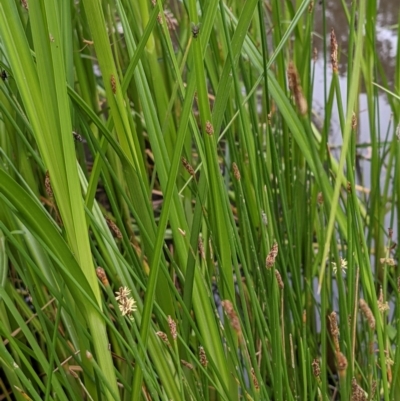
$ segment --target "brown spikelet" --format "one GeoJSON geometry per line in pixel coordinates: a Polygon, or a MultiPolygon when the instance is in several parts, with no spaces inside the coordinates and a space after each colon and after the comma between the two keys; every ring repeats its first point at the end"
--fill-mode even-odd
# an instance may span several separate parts
{"type": "Polygon", "coordinates": [[[390,309],[388,304],[389,303],[384,301],[384,298],[382,286],[380,288],[380,292],[378,300],[378,308],[381,313],[383,313],[389,310],[390,309]]]}
{"type": "Polygon", "coordinates": [[[97,276],[105,287],[107,287],[109,286],[109,282],[105,271],[102,267],[97,267],[96,270],[96,274],[97,276]]]}
{"type": "Polygon", "coordinates": [[[355,377],[353,377],[352,380],[352,390],[351,401],[367,401],[368,399],[366,392],[359,386],[355,377]]]}
{"type": "Polygon", "coordinates": [[[114,75],[111,75],[110,80],[112,91],[115,95],[116,94],[117,86],[116,79],[114,75]]]}
{"type": "Polygon", "coordinates": [[[214,128],[211,122],[209,121],[207,121],[205,127],[206,133],[209,135],[213,135],[214,133],[214,128]]]}
{"type": "Polygon", "coordinates": [[[320,363],[318,358],[315,358],[312,363],[312,369],[314,377],[320,377],[321,370],[320,367],[320,363]]]}
{"type": "Polygon", "coordinates": [[[51,183],[49,171],[46,171],[45,178],[45,187],[46,193],[48,197],[48,198],[53,199],[54,197],[54,195],[51,183]]]}
{"type": "Polygon", "coordinates": [[[376,380],[372,380],[371,389],[371,400],[374,400],[375,398],[376,391],[377,387],[377,382],[376,380]]]}
{"type": "Polygon", "coordinates": [[[356,129],[357,125],[357,117],[355,113],[353,111],[352,116],[352,122],[351,126],[353,131],[356,129]]]}
{"type": "Polygon", "coordinates": [[[208,363],[207,357],[204,348],[201,346],[199,346],[199,358],[201,365],[205,368],[207,367],[208,363]]]}
{"type": "Polygon", "coordinates": [[[107,218],[106,219],[107,224],[114,236],[115,237],[119,239],[122,239],[123,237],[121,232],[117,226],[111,219],[107,218]]]}
{"type": "Polygon", "coordinates": [[[254,368],[251,368],[251,372],[253,384],[255,389],[258,391],[259,389],[259,383],[257,378],[255,372],[254,368]]]}
{"type": "Polygon", "coordinates": [[[232,168],[234,176],[237,181],[240,181],[241,177],[240,172],[236,163],[234,161],[232,164],[232,168]]]}
{"type": "Polygon", "coordinates": [[[347,191],[350,195],[352,192],[352,187],[350,182],[348,180],[347,185],[347,191]]]}
{"type": "Polygon", "coordinates": [[[343,377],[345,375],[347,368],[348,364],[347,359],[342,352],[341,353],[340,351],[336,353],[337,362],[337,366],[339,374],[343,377]]]}
{"type": "Polygon", "coordinates": [[[182,364],[183,365],[187,368],[191,370],[193,370],[193,365],[186,361],[182,359],[180,360],[182,364]]]}
{"type": "Polygon", "coordinates": [[[331,60],[332,68],[334,73],[338,73],[338,63],[337,58],[338,54],[337,53],[338,47],[336,38],[335,33],[333,27],[331,30],[331,60]]]}
{"type": "Polygon", "coordinates": [[[194,178],[195,178],[195,172],[193,168],[189,162],[183,157],[181,157],[181,160],[182,164],[189,174],[194,178]]]}
{"type": "Polygon", "coordinates": [[[24,7],[27,11],[29,7],[28,6],[28,1],[26,0],[21,0],[21,3],[23,7],[24,7]]]}
{"type": "Polygon", "coordinates": [[[168,323],[171,335],[174,341],[178,338],[177,337],[176,323],[169,314],[168,317],[168,323]]]}
{"type": "Polygon", "coordinates": [[[157,331],[156,334],[166,345],[170,346],[170,345],[167,334],[161,331],[157,331]]]}
{"type": "Polygon", "coordinates": [[[360,299],[359,302],[359,306],[364,316],[367,320],[370,328],[373,330],[375,329],[375,323],[376,325],[375,319],[371,310],[368,305],[365,301],[364,299],[360,299]]]}
{"type": "Polygon", "coordinates": [[[178,25],[178,22],[171,10],[167,9],[164,9],[164,14],[168,29],[170,30],[168,31],[175,31],[178,25]]]}
{"type": "Polygon", "coordinates": [[[319,192],[317,196],[317,201],[319,205],[322,205],[324,201],[323,193],[321,192],[319,192]]]}
{"type": "Polygon", "coordinates": [[[157,16],[157,21],[160,26],[163,25],[163,20],[161,12],[159,12],[157,16]]]}
{"type": "Polygon", "coordinates": [[[307,101],[303,93],[303,90],[300,83],[300,79],[296,68],[292,61],[291,63],[290,61],[287,72],[289,87],[294,98],[298,110],[301,115],[306,115],[308,110],[308,106],[307,101]]]}
{"type": "Polygon", "coordinates": [[[338,354],[340,352],[339,341],[339,331],[337,323],[336,313],[334,311],[329,315],[330,327],[330,333],[331,333],[335,348],[335,350],[338,354]]]}
{"type": "Polygon", "coordinates": [[[227,300],[223,300],[221,303],[225,311],[225,312],[229,319],[232,327],[238,335],[241,333],[240,323],[237,315],[235,310],[234,309],[231,301],[227,300]]]}
{"type": "Polygon", "coordinates": [[[75,141],[79,142],[83,142],[83,139],[81,135],[74,131],[72,133],[75,141]]]}
{"type": "Polygon", "coordinates": [[[278,245],[276,241],[275,241],[266,259],[266,265],[267,269],[271,269],[275,262],[275,260],[278,254],[278,245]]]}
{"type": "Polygon", "coordinates": [[[278,270],[275,270],[275,274],[278,285],[280,289],[283,289],[284,288],[284,284],[281,276],[278,270]]]}

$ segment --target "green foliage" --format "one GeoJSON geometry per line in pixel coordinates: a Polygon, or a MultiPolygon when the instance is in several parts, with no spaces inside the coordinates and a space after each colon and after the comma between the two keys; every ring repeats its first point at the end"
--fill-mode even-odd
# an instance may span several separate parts
{"type": "MultiPolygon", "coordinates": [[[[312,60],[316,7],[308,0],[234,3],[218,1],[155,2],[118,0],[32,1],[3,0],[0,4],[0,134],[0,384],[5,397],[21,400],[190,400],[261,400],[330,399],[338,391],[341,399],[395,399],[400,387],[399,356],[396,349],[400,327],[397,252],[393,238],[399,231],[399,146],[395,132],[399,122],[398,95],[386,89],[394,120],[384,137],[376,127],[380,117],[377,101],[378,89],[389,86],[375,47],[377,2],[361,0],[342,5],[350,29],[346,57],[348,86],[343,95],[335,62],[324,64],[324,107],[321,124],[316,125],[312,105],[315,64],[312,60]],[[370,144],[356,143],[360,90],[367,95],[370,144]],[[370,189],[362,187],[356,170],[359,148],[371,145],[370,189]],[[337,160],[328,147],[333,110],[338,112],[342,143],[337,160]]],[[[333,38],[330,51],[324,43],[324,60],[335,55],[333,38]]],[[[320,13],[325,26],[326,4],[323,0],[320,13]]],[[[394,83],[398,92],[398,73],[394,83]]]]}

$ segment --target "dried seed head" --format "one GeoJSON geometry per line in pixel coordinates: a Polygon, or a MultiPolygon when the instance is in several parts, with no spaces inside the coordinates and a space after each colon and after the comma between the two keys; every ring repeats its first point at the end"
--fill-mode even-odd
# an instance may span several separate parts
{"type": "Polygon", "coordinates": [[[205,259],[205,254],[204,245],[202,239],[202,238],[200,235],[198,238],[198,248],[200,256],[204,261],[205,259]]]}
{"type": "Polygon", "coordinates": [[[335,33],[333,27],[331,30],[331,61],[333,72],[336,73],[338,72],[338,68],[337,53],[338,47],[336,38],[335,33]]]}
{"type": "Polygon", "coordinates": [[[163,25],[163,21],[161,12],[159,12],[157,16],[157,21],[160,26],[163,25]]]}
{"type": "Polygon", "coordinates": [[[180,360],[182,364],[183,365],[187,368],[191,370],[195,369],[193,367],[193,365],[186,361],[182,359],[180,360]]]}
{"type": "Polygon", "coordinates": [[[365,391],[359,386],[355,377],[353,377],[352,380],[352,392],[351,401],[367,401],[368,399],[368,397],[365,391]]]}
{"type": "Polygon", "coordinates": [[[178,26],[178,22],[171,10],[168,9],[164,9],[164,14],[168,29],[170,30],[168,31],[175,31],[178,26]]]}
{"type": "Polygon", "coordinates": [[[110,219],[106,217],[106,221],[108,226],[112,232],[115,237],[119,239],[122,239],[123,237],[121,232],[115,223],[110,219]]]}
{"type": "Polygon", "coordinates": [[[227,300],[223,300],[221,303],[230,321],[232,327],[239,336],[241,333],[240,323],[237,315],[235,310],[234,309],[231,301],[227,300]]]}
{"type": "Polygon", "coordinates": [[[49,171],[46,171],[45,178],[45,188],[48,198],[52,199],[54,198],[54,194],[52,188],[49,171]]]}
{"type": "Polygon", "coordinates": [[[209,135],[213,135],[214,133],[214,128],[211,122],[209,121],[207,121],[205,125],[205,129],[207,134],[209,135]]]}
{"type": "Polygon", "coordinates": [[[233,172],[234,176],[237,181],[240,181],[241,177],[240,172],[236,163],[233,162],[232,165],[233,172]]]}
{"type": "Polygon", "coordinates": [[[23,7],[27,10],[28,10],[28,1],[26,0],[21,0],[21,3],[23,7]]]}
{"type": "Polygon", "coordinates": [[[350,195],[352,192],[352,187],[350,182],[348,180],[347,185],[347,191],[350,195]]]}
{"type": "Polygon", "coordinates": [[[105,271],[102,267],[97,267],[96,270],[96,274],[97,276],[105,287],[107,287],[109,286],[109,282],[105,271]]]}
{"type": "Polygon", "coordinates": [[[352,116],[352,122],[351,126],[353,131],[356,129],[357,125],[357,118],[355,113],[353,111],[352,116]]]}
{"type": "Polygon", "coordinates": [[[177,337],[176,323],[169,314],[168,317],[168,323],[171,335],[174,341],[178,338],[177,337]]]}
{"type": "Polygon", "coordinates": [[[340,351],[336,353],[337,363],[337,365],[339,373],[342,372],[344,372],[347,368],[348,364],[347,359],[342,352],[341,353],[340,351]]]}
{"type": "Polygon", "coordinates": [[[318,358],[315,358],[312,363],[312,369],[314,377],[319,377],[321,372],[320,367],[320,363],[318,358]]]}
{"type": "Polygon", "coordinates": [[[278,254],[278,245],[276,241],[275,241],[266,259],[266,267],[267,269],[271,269],[275,263],[275,260],[278,254]]]}
{"type": "Polygon", "coordinates": [[[383,264],[390,266],[395,266],[395,262],[393,258],[380,258],[380,262],[383,264]]]}
{"type": "Polygon", "coordinates": [[[319,205],[322,205],[324,201],[323,194],[322,192],[319,192],[317,196],[317,201],[319,205]]]}
{"type": "Polygon", "coordinates": [[[156,334],[166,345],[170,346],[170,345],[167,334],[161,331],[157,331],[156,334]]]}
{"type": "Polygon", "coordinates": [[[375,399],[375,395],[377,387],[377,382],[376,380],[372,380],[371,389],[371,400],[375,399]]]}
{"type": "Polygon", "coordinates": [[[367,320],[370,328],[373,330],[375,329],[375,319],[371,310],[368,305],[365,301],[364,299],[360,299],[359,302],[359,306],[364,316],[367,320]]]}
{"type": "Polygon", "coordinates": [[[296,68],[292,62],[290,62],[288,68],[287,72],[289,87],[294,97],[295,102],[299,112],[303,116],[307,114],[308,108],[307,101],[303,93],[303,90],[300,83],[300,79],[296,68]]]}
{"type": "Polygon", "coordinates": [[[116,93],[117,85],[115,76],[113,75],[111,75],[110,80],[112,91],[115,95],[116,93]]]}
{"type": "Polygon", "coordinates": [[[384,301],[383,290],[381,286],[380,291],[380,292],[378,300],[378,308],[381,313],[383,313],[389,310],[390,309],[388,304],[389,303],[384,301]]]}
{"type": "Polygon", "coordinates": [[[332,336],[334,343],[336,352],[338,353],[340,352],[339,343],[339,331],[337,323],[336,313],[334,311],[327,317],[329,317],[330,325],[330,332],[332,336]]]}
{"type": "Polygon", "coordinates": [[[284,284],[281,276],[278,270],[275,269],[275,274],[278,285],[280,289],[283,289],[284,288],[284,284]]]}
{"type": "Polygon", "coordinates": [[[181,161],[184,167],[190,175],[194,178],[195,178],[195,172],[193,168],[189,162],[183,157],[181,157],[181,161]]]}
{"type": "Polygon", "coordinates": [[[207,357],[204,348],[201,346],[199,346],[199,358],[201,365],[205,368],[207,367],[208,363],[207,357]]]}
{"type": "Polygon", "coordinates": [[[255,372],[254,368],[251,368],[252,382],[253,380],[254,388],[258,391],[259,389],[259,383],[257,378],[255,372]]]}

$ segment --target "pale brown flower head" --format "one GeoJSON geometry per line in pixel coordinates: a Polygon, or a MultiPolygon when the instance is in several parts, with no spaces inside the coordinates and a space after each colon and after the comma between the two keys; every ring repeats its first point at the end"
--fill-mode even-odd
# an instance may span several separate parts
{"type": "Polygon", "coordinates": [[[157,331],[156,334],[166,345],[170,346],[170,345],[167,334],[161,331],[157,331]]]}
{"type": "Polygon", "coordinates": [[[336,313],[334,311],[329,315],[330,327],[330,332],[332,336],[334,343],[336,352],[338,352],[340,351],[339,342],[339,329],[338,329],[336,313]]]}
{"type": "Polygon", "coordinates": [[[359,386],[355,377],[353,377],[352,380],[352,392],[351,401],[367,401],[368,399],[368,397],[365,391],[359,386]]]}
{"type": "Polygon", "coordinates": [[[199,358],[201,365],[205,368],[207,367],[208,363],[207,357],[204,348],[201,346],[199,346],[199,358]]]}
{"type": "Polygon", "coordinates": [[[106,220],[107,224],[114,236],[115,237],[119,239],[122,239],[123,237],[121,232],[117,225],[109,218],[106,217],[106,220]]]}
{"type": "Polygon", "coordinates": [[[206,133],[209,135],[213,135],[214,133],[214,128],[211,122],[209,121],[207,121],[205,127],[206,133]]]}
{"type": "Polygon", "coordinates": [[[169,314],[168,317],[168,323],[171,335],[174,341],[178,338],[177,337],[176,323],[169,314]]]}
{"type": "Polygon", "coordinates": [[[195,178],[195,171],[189,162],[183,157],[182,156],[181,161],[184,167],[190,175],[194,178],[195,178]]]}
{"type": "Polygon", "coordinates": [[[96,274],[97,276],[105,287],[109,286],[109,282],[105,271],[102,267],[97,267],[96,270],[96,274]]]}
{"type": "Polygon", "coordinates": [[[338,55],[338,47],[336,38],[335,33],[333,27],[331,30],[331,60],[332,68],[334,73],[338,73],[338,63],[337,59],[338,55]]]}
{"type": "Polygon", "coordinates": [[[278,285],[281,290],[284,288],[284,284],[281,276],[278,270],[275,270],[275,274],[278,285]]]}
{"type": "Polygon", "coordinates": [[[48,198],[53,199],[54,197],[54,195],[51,183],[49,171],[46,171],[45,178],[45,188],[48,198]]]}
{"type": "Polygon", "coordinates": [[[306,99],[303,93],[303,90],[300,83],[300,78],[296,68],[292,61],[291,63],[290,61],[287,72],[289,87],[292,93],[298,110],[301,115],[306,115],[308,110],[308,104],[306,99]]]}
{"type": "Polygon", "coordinates": [[[241,177],[239,169],[236,163],[232,163],[232,167],[234,176],[238,182],[239,180],[240,182],[241,177]]]}
{"type": "Polygon", "coordinates": [[[131,290],[126,287],[120,287],[118,292],[117,290],[116,295],[116,299],[118,302],[120,311],[121,311],[122,316],[127,316],[132,320],[134,319],[132,313],[136,311],[137,309],[136,302],[133,298],[129,297],[131,290]]]}
{"type": "Polygon", "coordinates": [[[221,303],[225,311],[225,312],[229,319],[232,327],[238,335],[241,333],[241,329],[239,320],[235,310],[234,309],[232,302],[228,300],[223,300],[221,303]]]}
{"type": "Polygon", "coordinates": [[[254,368],[251,368],[251,372],[253,384],[256,391],[260,390],[259,389],[259,383],[256,375],[255,372],[254,368]]]}
{"type": "Polygon", "coordinates": [[[371,310],[368,305],[363,298],[359,300],[359,305],[361,310],[363,314],[367,320],[370,328],[373,330],[375,329],[375,323],[376,325],[375,319],[371,310]]]}
{"type": "Polygon", "coordinates": [[[111,87],[113,93],[116,94],[117,86],[117,84],[116,79],[114,75],[111,75],[110,79],[111,87]]]}
{"type": "Polygon", "coordinates": [[[320,367],[320,363],[318,358],[315,358],[312,363],[312,368],[313,374],[315,377],[319,377],[321,372],[320,367]]]}
{"type": "Polygon", "coordinates": [[[266,265],[267,269],[271,269],[275,263],[275,260],[278,254],[278,245],[276,241],[275,241],[266,259],[266,265]]]}

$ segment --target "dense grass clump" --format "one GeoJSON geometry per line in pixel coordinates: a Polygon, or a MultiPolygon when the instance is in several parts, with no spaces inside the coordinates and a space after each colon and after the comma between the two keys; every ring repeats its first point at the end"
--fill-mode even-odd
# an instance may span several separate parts
{"type": "Polygon", "coordinates": [[[349,32],[348,43],[340,43],[326,23],[330,2],[261,0],[179,2],[110,0],[106,1],[1,0],[0,5],[0,389],[0,399],[33,400],[331,400],[393,400],[400,394],[400,357],[396,349],[400,329],[398,251],[396,244],[399,228],[399,115],[400,61],[397,57],[395,79],[387,79],[377,51],[377,0],[341,2],[349,32]],[[317,117],[313,105],[313,87],[316,75],[315,42],[319,42],[324,68],[323,108],[317,117]],[[379,130],[378,87],[385,89],[393,115],[385,133],[379,130]],[[361,90],[367,95],[369,143],[358,142],[361,90]],[[331,153],[329,133],[334,112],[339,116],[340,151],[331,153]],[[371,146],[367,178],[358,167],[360,149],[371,146]],[[342,94],[338,69],[347,66],[347,92],[342,94]],[[315,33],[315,18],[322,19],[323,35],[315,33]]]}

